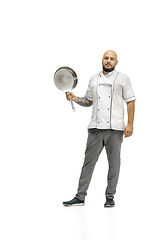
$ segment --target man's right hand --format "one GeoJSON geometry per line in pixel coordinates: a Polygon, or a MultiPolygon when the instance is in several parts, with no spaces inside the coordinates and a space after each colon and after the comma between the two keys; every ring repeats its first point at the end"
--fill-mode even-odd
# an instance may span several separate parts
{"type": "Polygon", "coordinates": [[[77,100],[76,99],[76,96],[71,92],[66,92],[66,96],[67,100],[71,100],[70,99],[73,101],[77,100]]]}

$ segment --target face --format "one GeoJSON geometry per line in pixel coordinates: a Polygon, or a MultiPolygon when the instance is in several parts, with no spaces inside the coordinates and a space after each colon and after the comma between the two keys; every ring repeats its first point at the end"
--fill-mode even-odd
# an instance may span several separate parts
{"type": "Polygon", "coordinates": [[[114,69],[118,62],[117,58],[117,54],[115,52],[111,51],[107,51],[103,56],[102,62],[103,68],[103,69],[105,72],[109,72],[113,70],[114,70],[114,69]]]}

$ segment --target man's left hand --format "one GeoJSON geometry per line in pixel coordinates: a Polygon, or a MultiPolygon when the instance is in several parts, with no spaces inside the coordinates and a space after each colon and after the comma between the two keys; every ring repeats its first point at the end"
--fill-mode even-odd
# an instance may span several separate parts
{"type": "Polygon", "coordinates": [[[128,124],[124,130],[124,132],[125,138],[130,137],[133,133],[133,125],[132,124],[128,124]]]}

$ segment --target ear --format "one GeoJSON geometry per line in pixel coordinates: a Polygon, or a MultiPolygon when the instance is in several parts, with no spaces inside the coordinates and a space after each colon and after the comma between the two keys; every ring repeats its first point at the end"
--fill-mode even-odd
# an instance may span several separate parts
{"type": "Polygon", "coordinates": [[[117,59],[116,66],[118,64],[118,60],[117,59]]]}

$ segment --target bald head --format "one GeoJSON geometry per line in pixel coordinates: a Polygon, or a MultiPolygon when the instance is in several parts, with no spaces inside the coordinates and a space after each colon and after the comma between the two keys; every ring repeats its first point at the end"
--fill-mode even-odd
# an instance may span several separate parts
{"type": "Polygon", "coordinates": [[[102,61],[103,69],[104,70],[103,73],[105,74],[109,74],[107,73],[113,71],[116,65],[118,64],[117,55],[114,51],[110,50],[108,50],[108,51],[104,53],[102,61]]]}
{"type": "Polygon", "coordinates": [[[109,50],[105,52],[103,56],[103,58],[106,56],[111,56],[115,58],[117,61],[117,55],[113,50],[109,50]]]}

